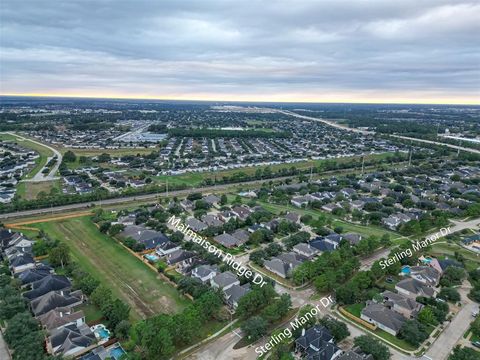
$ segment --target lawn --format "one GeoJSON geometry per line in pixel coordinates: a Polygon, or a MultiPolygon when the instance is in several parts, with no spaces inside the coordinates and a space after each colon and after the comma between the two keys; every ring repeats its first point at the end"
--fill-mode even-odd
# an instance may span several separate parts
{"type": "Polygon", "coordinates": [[[28,225],[42,229],[53,238],[63,241],[70,247],[73,257],[81,266],[113,291],[114,295],[129,303],[132,308],[132,319],[136,320],[152,316],[159,313],[177,313],[191,302],[179,294],[175,288],[161,280],[157,274],[115,240],[110,237],[99,232],[89,216],[76,218],[28,225]]]}
{"type": "Polygon", "coordinates": [[[17,194],[22,198],[28,200],[35,200],[40,192],[44,192],[48,194],[53,189],[51,188],[56,188],[60,191],[60,184],[58,180],[52,180],[54,181],[30,182],[20,182],[17,187],[17,194]]]}
{"type": "Polygon", "coordinates": [[[85,303],[81,305],[75,310],[81,310],[84,312],[85,316],[85,320],[87,323],[94,322],[99,320],[103,317],[102,313],[97,307],[92,304],[85,303]]]}
{"type": "Polygon", "coordinates": [[[361,312],[364,307],[365,307],[365,303],[359,303],[350,305],[344,307],[346,311],[359,318],[361,317],[361,312]]]}
{"type": "Polygon", "coordinates": [[[110,154],[111,156],[115,156],[119,157],[129,155],[135,155],[139,154],[143,155],[145,154],[149,154],[153,151],[157,151],[159,149],[158,147],[154,148],[129,148],[107,149],[81,149],[58,147],[54,147],[63,154],[69,150],[73,152],[79,157],[81,156],[92,157],[100,155],[104,153],[110,154]]]}
{"type": "Polygon", "coordinates": [[[466,265],[466,269],[469,271],[474,270],[479,267],[480,259],[480,254],[476,254],[464,248],[457,244],[453,243],[448,243],[442,242],[444,243],[434,243],[431,250],[429,252],[430,255],[440,257],[448,256],[449,258],[453,258],[455,255],[455,251],[462,255],[466,260],[467,258],[466,265]]]}

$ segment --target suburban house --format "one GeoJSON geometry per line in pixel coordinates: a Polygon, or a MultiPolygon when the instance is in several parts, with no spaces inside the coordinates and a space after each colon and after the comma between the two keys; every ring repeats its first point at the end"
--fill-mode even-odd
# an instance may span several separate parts
{"type": "Polygon", "coordinates": [[[414,278],[408,278],[398,282],[395,286],[395,289],[401,294],[405,295],[409,297],[415,298],[419,296],[434,297],[436,294],[436,290],[422,282],[414,278]]]}
{"type": "Polygon", "coordinates": [[[19,274],[18,273],[18,278],[20,281],[22,285],[22,287],[27,286],[32,283],[42,279],[52,273],[52,269],[48,267],[34,267],[36,268],[26,270],[19,274]]]}
{"type": "Polygon", "coordinates": [[[207,214],[202,217],[202,220],[207,226],[212,227],[219,227],[223,225],[223,221],[219,220],[216,216],[209,214],[207,214]]]}
{"type": "Polygon", "coordinates": [[[409,276],[429,286],[437,286],[441,277],[441,273],[433,267],[427,266],[411,266],[409,276]]]}
{"type": "Polygon", "coordinates": [[[191,275],[192,277],[197,278],[204,283],[208,282],[220,272],[217,266],[205,265],[201,265],[192,270],[191,275]]]}
{"type": "Polygon", "coordinates": [[[278,255],[278,256],[264,262],[264,267],[268,270],[274,273],[283,278],[289,277],[294,269],[295,268],[305,261],[305,258],[293,252],[285,253],[278,255]]]}
{"type": "Polygon", "coordinates": [[[384,300],[384,305],[393,310],[401,314],[407,318],[415,318],[424,306],[413,299],[401,294],[392,292],[387,290],[382,293],[384,300]]]}
{"type": "Polygon", "coordinates": [[[161,244],[156,246],[155,251],[159,256],[165,256],[171,253],[180,249],[181,249],[181,246],[169,240],[167,240],[161,244]]]}
{"type": "Polygon", "coordinates": [[[390,309],[382,304],[376,303],[371,301],[367,301],[367,306],[361,310],[361,319],[362,319],[395,336],[396,336],[404,324],[408,320],[404,316],[397,312],[390,309]]]}
{"type": "Polygon", "coordinates": [[[313,247],[309,244],[304,243],[300,243],[294,246],[293,246],[292,250],[296,253],[309,259],[311,259],[318,255],[320,252],[317,248],[313,247]]]}
{"type": "Polygon", "coordinates": [[[42,325],[42,327],[50,333],[68,325],[75,324],[76,326],[80,326],[85,323],[85,315],[83,311],[75,311],[70,307],[61,307],[51,310],[44,314],[37,317],[37,319],[42,325]]]}
{"type": "Polygon", "coordinates": [[[119,234],[120,237],[125,238],[130,238],[140,243],[144,244],[146,249],[153,249],[157,246],[164,242],[170,240],[163,233],[145,228],[144,226],[130,225],[132,226],[126,226],[124,230],[119,234]]]}
{"type": "Polygon", "coordinates": [[[216,242],[227,248],[232,248],[242,244],[241,243],[238,239],[227,233],[223,233],[223,234],[218,235],[213,238],[216,242]]]}
{"type": "Polygon", "coordinates": [[[60,290],[62,291],[52,291],[42,296],[35,299],[30,302],[30,306],[35,317],[42,315],[56,308],[63,307],[73,307],[82,304],[84,300],[84,296],[81,290],[73,291],[74,292],[60,290]]]}
{"type": "Polygon", "coordinates": [[[71,282],[67,277],[63,275],[49,274],[49,275],[31,284],[32,290],[25,292],[23,295],[26,299],[31,300],[37,298],[46,294],[52,291],[66,290],[71,288],[71,282]]]}
{"type": "Polygon", "coordinates": [[[299,357],[307,359],[313,359],[332,360],[338,357],[343,352],[334,342],[334,338],[326,327],[320,325],[316,325],[306,330],[304,328],[300,337],[295,340],[295,352],[299,357]]]}
{"type": "Polygon", "coordinates": [[[96,343],[96,339],[94,334],[86,324],[82,324],[78,326],[75,324],[70,324],[59,329],[53,332],[47,340],[47,352],[53,355],[60,355],[72,357],[80,355],[90,350],[96,343]]]}
{"type": "Polygon", "coordinates": [[[240,299],[242,297],[250,291],[250,285],[251,284],[247,283],[243,285],[242,286],[235,284],[224,291],[225,300],[226,302],[231,308],[236,309],[238,305],[238,302],[240,299]]]}
{"type": "Polygon", "coordinates": [[[220,289],[224,291],[229,289],[230,288],[234,285],[238,285],[241,283],[240,282],[236,276],[231,272],[230,271],[226,271],[226,272],[218,274],[211,279],[210,282],[211,286],[216,289],[220,289]]]}
{"type": "Polygon", "coordinates": [[[318,237],[313,240],[309,242],[309,245],[317,249],[321,252],[331,251],[335,250],[338,246],[338,243],[333,242],[329,241],[322,237],[318,237]]]}
{"type": "Polygon", "coordinates": [[[165,259],[168,265],[174,265],[187,259],[191,258],[195,256],[195,253],[190,251],[186,251],[182,249],[179,249],[166,255],[165,259]]]}
{"type": "Polygon", "coordinates": [[[245,244],[249,239],[249,234],[246,230],[242,229],[237,229],[236,231],[231,234],[237,241],[238,246],[245,244]]]}
{"type": "Polygon", "coordinates": [[[240,219],[240,220],[245,221],[252,212],[249,207],[243,206],[234,206],[231,211],[234,215],[240,219]]]}
{"type": "Polygon", "coordinates": [[[13,257],[14,258],[9,259],[9,266],[13,274],[17,274],[29,269],[31,269],[35,267],[35,261],[32,255],[27,253],[20,253],[13,257]]]}
{"type": "Polygon", "coordinates": [[[337,358],[334,360],[374,360],[373,356],[371,354],[367,354],[363,353],[359,347],[355,347],[350,350],[345,352],[342,354],[337,358]]]}
{"type": "Polygon", "coordinates": [[[194,231],[196,232],[200,232],[208,228],[208,225],[205,223],[195,218],[191,217],[192,218],[188,218],[185,223],[194,231]]]}

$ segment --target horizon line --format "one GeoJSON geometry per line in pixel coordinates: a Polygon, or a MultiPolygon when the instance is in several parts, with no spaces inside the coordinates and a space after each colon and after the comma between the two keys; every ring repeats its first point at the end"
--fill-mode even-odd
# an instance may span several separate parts
{"type": "Polygon", "coordinates": [[[336,100],[286,100],[282,101],[278,100],[240,100],[218,99],[196,98],[185,98],[181,97],[177,98],[168,98],[152,96],[147,96],[143,97],[139,96],[99,96],[69,95],[47,94],[33,94],[24,93],[20,94],[0,94],[0,97],[49,98],[87,99],[98,100],[104,99],[109,100],[146,100],[169,101],[180,101],[187,102],[191,101],[202,102],[221,102],[244,103],[270,103],[283,104],[281,103],[293,104],[297,103],[302,104],[354,104],[377,105],[445,105],[468,106],[480,106],[480,101],[478,102],[422,102],[395,100],[391,102],[381,100],[366,102],[355,100],[346,100],[342,101],[336,100]]]}

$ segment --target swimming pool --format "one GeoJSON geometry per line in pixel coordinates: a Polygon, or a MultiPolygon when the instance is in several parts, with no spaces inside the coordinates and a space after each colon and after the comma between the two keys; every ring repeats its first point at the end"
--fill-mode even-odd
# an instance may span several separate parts
{"type": "Polygon", "coordinates": [[[116,360],[120,360],[122,357],[122,356],[126,354],[126,353],[120,345],[119,344],[109,350],[109,355],[112,357],[116,360]]]}
{"type": "Polygon", "coordinates": [[[150,261],[154,262],[158,260],[160,258],[157,256],[152,254],[148,254],[144,256],[146,257],[145,258],[150,261]]]}
{"type": "Polygon", "coordinates": [[[96,338],[98,339],[100,343],[104,343],[110,339],[110,332],[103,324],[99,324],[92,327],[91,328],[91,329],[94,333],[96,338]]]}
{"type": "Polygon", "coordinates": [[[410,274],[411,270],[410,272],[410,266],[406,265],[402,267],[401,272],[402,274],[406,274],[404,275],[410,274]]]}

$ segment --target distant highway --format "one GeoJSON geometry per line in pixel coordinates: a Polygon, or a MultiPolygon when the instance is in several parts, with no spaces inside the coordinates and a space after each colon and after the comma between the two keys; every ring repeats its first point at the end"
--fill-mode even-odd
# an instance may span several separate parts
{"type": "MultiPolygon", "coordinates": [[[[66,211],[84,209],[93,205],[98,206],[127,203],[142,201],[154,200],[159,197],[174,196],[184,196],[196,191],[203,192],[211,192],[222,191],[230,188],[253,185],[261,184],[272,181],[280,181],[294,178],[300,175],[289,175],[291,176],[286,176],[260,180],[255,180],[244,182],[212,186],[191,188],[173,191],[156,193],[132,196],[120,197],[102,200],[78,203],[46,208],[33,209],[1,214],[0,215],[0,220],[33,216],[36,215],[57,213],[66,211]]],[[[350,169],[342,169],[325,171],[320,174],[315,174],[314,177],[322,177],[330,174],[347,173],[355,171],[357,169],[348,168],[350,169]]],[[[365,166],[365,170],[372,169],[376,167],[374,164],[369,166],[365,166]]],[[[396,164],[399,166],[405,162],[401,162],[396,164]]]]}

